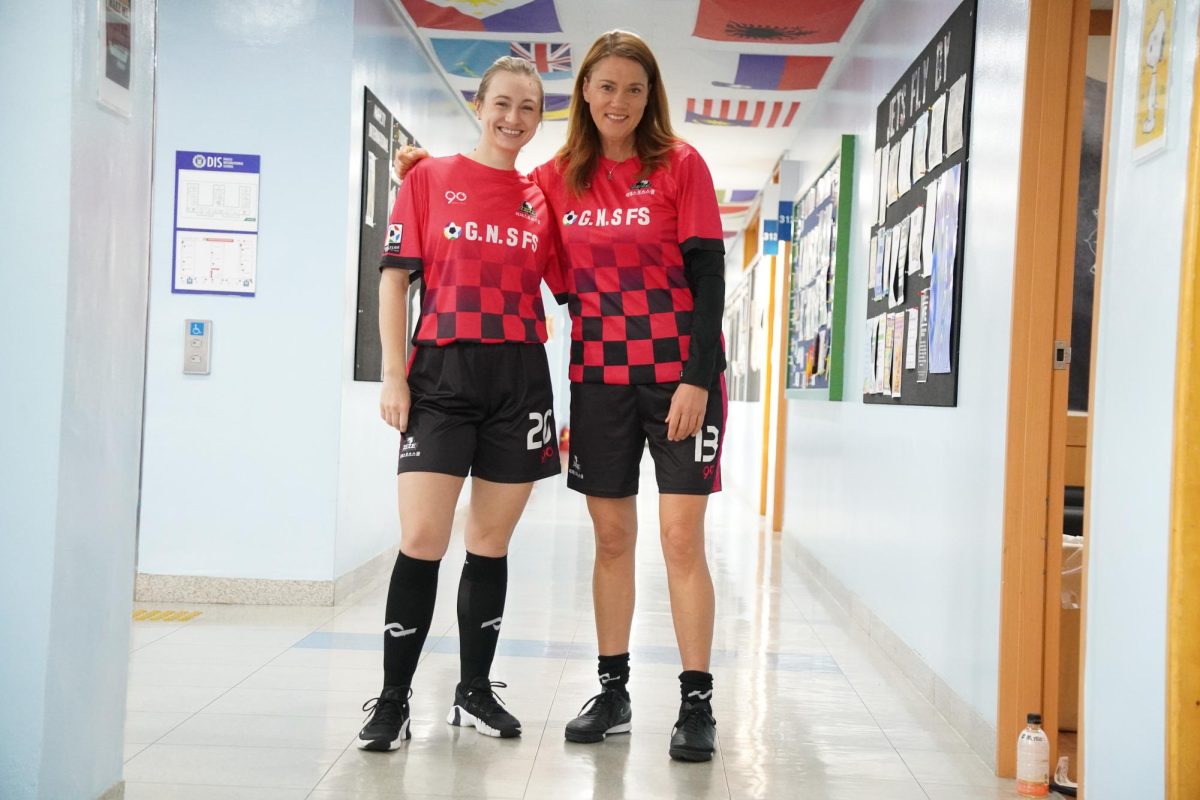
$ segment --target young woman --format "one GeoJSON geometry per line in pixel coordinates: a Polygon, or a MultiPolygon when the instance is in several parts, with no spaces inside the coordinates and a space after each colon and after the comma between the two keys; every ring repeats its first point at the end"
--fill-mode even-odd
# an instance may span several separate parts
{"type": "MultiPolygon", "coordinates": [[[[715,597],[704,549],[707,495],[720,489],[719,463],[726,410],[723,349],[720,332],[724,303],[724,247],[716,195],[708,168],[696,150],[676,137],[671,128],[665,91],[655,58],[644,41],[630,32],[612,31],[597,39],[579,67],[569,118],[567,142],[554,158],[531,175],[544,191],[558,223],[572,331],[571,380],[571,446],[567,485],[586,495],[596,541],[593,586],[601,690],[566,727],[565,737],[572,742],[596,742],[631,729],[629,642],[634,605],[634,555],[637,532],[636,498],[641,455],[648,441],[660,490],[659,519],[675,631],[682,661],[680,711],[668,748],[672,759],[709,761],[715,744],[710,663],[715,597]]],[[[417,151],[400,154],[398,170],[423,156],[417,151]]]]}
{"type": "Polygon", "coordinates": [[[507,596],[507,545],[536,480],[560,472],[552,410],[551,382],[544,347],[547,332],[539,288],[544,276],[554,281],[558,269],[552,217],[540,188],[514,170],[517,154],[535,133],[542,116],[543,92],[537,72],[529,62],[509,57],[499,59],[483,76],[474,105],[483,128],[477,146],[469,154],[428,160],[406,178],[396,199],[381,262],[380,321],[384,368],[380,407],[382,419],[402,433],[397,479],[401,542],[388,593],[384,633],[384,686],[379,696],[363,706],[371,713],[357,740],[364,750],[392,750],[409,737],[411,683],[433,613],[440,561],[447,550],[457,498],[468,473],[473,480],[465,535],[467,554],[459,585],[460,680],[448,718],[449,724],[474,726],[478,732],[499,737],[519,736],[522,725],[499,701],[489,676],[507,596]],[[415,352],[406,373],[404,358],[407,288],[417,276],[421,281],[421,312],[414,337],[415,352]]]}

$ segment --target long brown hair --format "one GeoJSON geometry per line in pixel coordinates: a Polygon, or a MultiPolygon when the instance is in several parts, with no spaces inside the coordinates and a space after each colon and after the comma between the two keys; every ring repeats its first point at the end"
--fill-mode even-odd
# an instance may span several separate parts
{"type": "Polygon", "coordinates": [[[627,58],[641,65],[647,74],[649,83],[646,108],[634,134],[636,151],[642,165],[641,178],[647,177],[667,160],[667,155],[679,140],[671,126],[666,94],[655,57],[644,40],[636,34],[615,29],[602,35],[595,41],[580,65],[571,98],[566,142],[555,156],[567,187],[578,197],[588,185],[597,167],[602,149],[600,135],[583,95],[584,84],[599,61],[610,56],[627,58]]]}

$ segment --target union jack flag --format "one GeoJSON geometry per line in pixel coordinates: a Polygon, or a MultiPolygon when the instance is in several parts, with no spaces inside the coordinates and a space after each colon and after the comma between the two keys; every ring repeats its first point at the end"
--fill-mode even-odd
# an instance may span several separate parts
{"type": "Polygon", "coordinates": [[[511,54],[516,57],[522,58],[533,63],[539,74],[545,75],[556,72],[566,73],[563,77],[569,77],[572,70],[570,44],[537,43],[531,42],[511,42],[511,54]]]}

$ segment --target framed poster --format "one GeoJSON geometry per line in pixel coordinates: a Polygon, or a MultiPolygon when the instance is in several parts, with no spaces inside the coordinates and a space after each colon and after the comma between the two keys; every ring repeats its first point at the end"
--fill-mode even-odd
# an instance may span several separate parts
{"type": "Polygon", "coordinates": [[[870,207],[875,214],[865,268],[867,287],[863,403],[939,406],[957,405],[958,355],[964,263],[967,175],[969,160],[976,1],[965,0],[953,13],[877,109],[873,185],[876,197],[870,207]]]}
{"type": "Polygon", "coordinates": [[[258,155],[188,151],[176,151],[175,196],[172,272],[172,293],[239,295],[253,297],[257,290],[257,250],[259,226],[259,193],[260,159],[258,155]]]}
{"type": "Polygon", "coordinates": [[[787,397],[838,400],[843,398],[843,360],[847,278],[854,161],[854,136],[841,136],[838,153],[812,184],[800,193],[793,206],[790,259],[787,286],[788,309],[786,383],[787,397]]]}
{"type": "MultiPolygon", "coordinates": [[[[361,203],[354,381],[382,381],[382,348],[378,327],[378,302],[379,264],[386,242],[389,218],[400,183],[392,167],[393,155],[401,146],[417,143],[414,138],[368,88],[364,87],[364,102],[361,203]]],[[[413,309],[417,292],[415,285],[410,287],[407,342],[411,339],[417,316],[413,309]]]]}
{"type": "Polygon", "coordinates": [[[132,24],[132,0],[99,0],[99,64],[98,99],[101,105],[123,116],[131,116],[131,92],[132,24]]]}

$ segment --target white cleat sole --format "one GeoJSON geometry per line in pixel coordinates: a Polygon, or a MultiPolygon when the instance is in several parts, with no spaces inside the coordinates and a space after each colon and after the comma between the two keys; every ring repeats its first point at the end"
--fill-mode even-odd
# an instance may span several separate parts
{"type": "Polygon", "coordinates": [[[517,728],[516,732],[506,733],[495,728],[480,720],[458,705],[453,705],[447,717],[447,723],[459,727],[474,727],[478,733],[496,738],[512,738],[521,735],[521,729],[517,728]]]}

